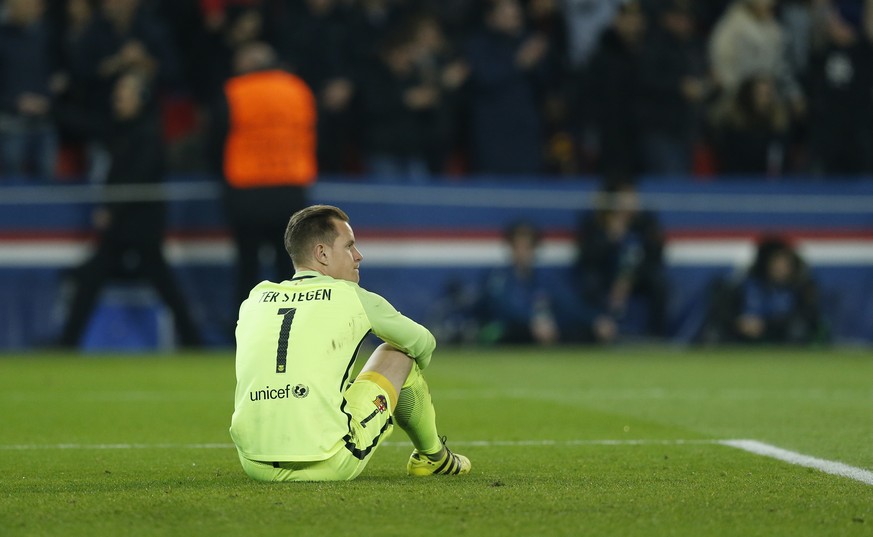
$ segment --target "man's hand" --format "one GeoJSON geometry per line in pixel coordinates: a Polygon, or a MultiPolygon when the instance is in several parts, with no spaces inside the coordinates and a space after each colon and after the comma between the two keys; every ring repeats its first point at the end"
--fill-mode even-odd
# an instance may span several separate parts
{"type": "Polygon", "coordinates": [[[527,39],[520,47],[516,55],[516,62],[517,66],[524,70],[530,69],[544,57],[548,49],[548,41],[542,36],[537,35],[527,39]]]}
{"type": "Polygon", "coordinates": [[[50,103],[49,99],[41,95],[28,92],[20,93],[17,103],[19,113],[26,116],[37,117],[43,116],[47,114],[50,107],[50,103]]]}
{"type": "Polygon", "coordinates": [[[605,233],[608,239],[613,242],[618,242],[624,239],[630,229],[631,219],[631,215],[625,211],[613,210],[607,213],[604,224],[605,229],[605,233]]]}
{"type": "Polygon", "coordinates": [[[321,99],[323,107],[330,112],[340,112],[346,109],[350,101],[354,91],[354,86],[347,78],[336,78],[327,82],[321,92],[321,99]]]}
{"type": "Polygon", "coordinates": [[[545,345],[551,345],[557,343],[559,339],[559,333],[557,325],[552,317],[548,315],[535,315],[530,324],[530,329],[534,339],[538,344],[545,345]]]}
{"type": "Polygon", "coordinates": [[[751,339],[759,339],[763,334],[765,326],[763,319],[755,315],[746,314],[741,316],[737,319],[736,324],[737,330],[744,336],[751,339]]]}
{"type": "Polygon", "coordinates": [[[450,63],[444,67],[441,73],[440,81],[443,87],[453,90],[461,86],[467,79],[470,73],[470,67],[464,60],[457,60],[450,63]]]}
{"type": "Polygon", "coordinates": [[[421,85],[407,90],[404,95],[404,104],[408,107],[414,110],[419,110],[433,107],[436,103],[439,97],[439,93],[435,88],[425,85],[421,85]]]}
{"type": "Polygon", "coordinates": [[[702,101],[706,96],[708,89],[706,82],[703,79],[695,77],[684,77],[680,83],[680,92],[686,100],[692,103],[697,103],[702,101]]]}
{"type": "Polygon", "coordinates": [[[614,320],[608,316],[603,315],[596,318],[592,326],[592,331],[597,342],[611,342],[615,340],[618,334],[618,327],[614,320]]]}

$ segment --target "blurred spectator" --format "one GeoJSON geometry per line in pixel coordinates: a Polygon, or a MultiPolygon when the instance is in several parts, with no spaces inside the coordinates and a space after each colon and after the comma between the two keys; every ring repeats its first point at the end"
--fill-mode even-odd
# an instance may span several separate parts
{"type": "MultiPolygon", "coordinates": [[[[734,0],[708,0],[701,2],[695,2],[694,6],[698,28],[699,35],[710,35],[713,29],[734,0]]],[[[657,3],[658,0],[643,0],[644,3],[657,3]]]]}
{"type": "Polygon", "coordinates": [[[870,0],[819,0],[825,7],[829,7],[837,11],[844,20],[859,32],[859,34],[865,35],[868,39],[873,39],[873,2],[870,0]]]}
{"type": "MultiPolygon", "coordinates": [[[[87,107],[90,99],[87,93],[87,86],[80,77],[80,73],[76,71],[75,66],[83,37],[98,11],[98,0],[67,0],[64,9],[61,34],[58,38],[56,54],[58,61],[57,69],[53,81],[54,100],[53,117],[56,123],[61,145],[72,145],[79,149],[85,140],[104,140],[106,125],[92,117],[87,107]]],[[[90,169],[92,164],[85,162],[84,167],[90,169]]]]}
{"type": "Polygon", "coordinates": [[[616,15],[609,29],[605,31],[593,56],[586,77],[586,91],[582,96],[588,102],[583,104],[590,108],[599,139],[598,169],[607,176],[616,173],[636,174],[643,171],[643,163],[638,122],[638,112],[640,60],[646,32],[646,21],[638,0],[624,3],[616,15]]]}
{"type": "MultiPolygon", "coordinates": [[[[27,74],[0,85],[6,103],[0,111],[0,132],[21,124],[20,111],[11,109],[9,95],[36,72],[47,40],[49,44],[48,70],[55,70],[47,92],[29,91],[24,107],[43,116],[25,121],[56,125],[66,148],[87,141],[93,179],[99,180],[105,167],[97,142],[108,127],[110,89],[116,76],[130,68],[153,74],[163,97],[166,134],[173,137],[181,123],[188,133],[197,122],[197,110],[187,99],[189,91],[200,105],[213,102],[232,73],[232,56],[242,44],[265,40],[275,46],[281,60],[313,88],[318,104],[319,169],[339,173],[360,171],[370,117],[359,116],[360,82],[373,78],[370,70],[386,37],[405,33],[412,46],[413,72],[437,93],[420,112],[426,124],[423,157],[431,173],[466,171],[506,175],[555,172],[570,175],[592,171],[688,175],[692,170],[695,144],[701,141],[698,114],[711,97],[720,96],[717,116],[737,102],[740,84],[751,76],[770,78],[790,111],[786,168],[806,170],[807,140],[814,172],[842,174],[869,173],[872,158],[861,125],[873,122],[864,111],[872,99],[860,99],[868,66],[864,63],[873,33],[873,0],[495,0],[167,0],[52,0],[48,17],[37,15],[27,31],[12,19],[42,12],[45,0],[6,0],[0,45],[19,49],[0,68],[27,74]],[[848,124],[851,142],[833,146],[833,127],[848,124]],[[842,75],[847,60],[853,66],[850,82],[836,82],[842,75]],[[833,13],[857,36],[854,40],[837,27],[833,13]],[[705,39],[714,78],[707,76],[705,39]],[[183,115],[167,113],[182,100],[183,115]],[[801,88],[818,93],[808,102],[801,88]]],[[[39,156],[56,152],[34,150],[1,152],[22,157],[2,168],[34,171],[55,166],[39,156]]],[[[742,147],[760,145],[760,140],[737,140],[742,147]]],[[[50,148],[53,135],[39,136],[50,148]]]]}
{"type": "MultiPolygon", "coordinates": [[[[173,0],[140,0],[142,7],[147,13],[147,17],[159,25],[164,36],[166,45],[172,53],[175,73],[169,91],[164,91],[163,113],[167,113],[166,100],[176,101],[192,99],[196,102],[204,102],[200,92],[207,83],[204,66],[212,60],[203,54],[207,46],[211,45],[209,38],[213,30],[209,27],[209,20],[222,22],[217,28],[222,28],[228,17],[228,9],[235,1],[189,0],[185,1],[173,0]]],[[[249,5],[253,1],[240,0],[249,5]]],[[[101,3],[105,0],[91,0],[101,3]]],[[[260,0],[253,0],[258,4],[260,0]]]]}
{"type": "Polygon", "coordinates": [[[823,340],[825,328],[820,315],[817,286],[811,277],[803,260],[785,239],[778,237],[766,237],[759,242],[754,262],[747,272],[739,277],[715,282],[708,321],[703,333],[704,343],[738,342],[759,343],[807,343],[823,340]]]}
{"type": "MultiPolygon", "coordinates": [[[[101,237],[90,259],[74,272],[75,285],[67,319],[60,340],[61,345],[71,347],[77,346],[95,308],[102,287],[113,279],[134,277],[148,281],[170,309],[180,342],[183,346],[198,346],[201,342],[199,332],[189,313],[187,303],[163,254],[162,246],[165,228],[165,208],[163,202],[145,201],[113,203],[94,216],[101,237]]],[[[108,185],[157,185],[164,180],[164,159],[159,120],[146,76],[132,72],[121,76],[115,84],[112,98],[113,114],[109,142],[111,165],[107,180],[108,185]]]]}
{"type": "Polygon", "coordinates": [[[439,90],[439,98],[432,115],[430,128],[426,130],[425,155],[429,170],[436,175],[446,173],[453,151],[459,148],[458,140],[462,137],[460,116],[462,103],[462,92],[470,72],[468,64],[452,46],[444,34],[442,26],[437,18],[428,14],[422,14],[412,19],[411,28],[416,66],[426,84],[439,90]]]}
{"type": "Polygon", "coordinates": [[[448,40],[454,43],[458,43],[471,34],[483,19],[482,14],[485,8],[485,2],[474,2],[467,0],[420,0],[422,10],[433,15],[439,20],[448,40]]]}
{"type": "MultiPolygon", "coordinates": [[[[408,31],[404,24],[411,14],[411,7],[401,0],[360,0],[350,3],[352,16],[349,25],[350,35],[349,42],[355,43],[351,50],[354,65],[359,69],[365,69],[371,60],[375,59],[380,49],[380,45],[390,34],[403,31],[408,31]]],[[[360,75],[363,73],[357,72],[353,75],[360,75]]]]}
{"type": "Polygon", "coordinates": [[[317,98],[319,119],[318,134],[319,169],[323,172],[341,172],[348,157],[350,140],[350,106],[355,89],[355,70],[353,49],[357,46],[350,41],[349,17],[339,0],[306,0],[294,3],[286,2],[282,11],[272,20],[273,28],[271,38],[281,59],[311,87],[317,98]]]}
{"type": "Polygon", "coordinates": [[[789,113],[775,87],[773,81],[765,76],[754,76],[742,82],[731,99],[721,103],[712,118],[713,140],[719,173],[730,175],[780,175],[784,167],[785,151],[789,126],[789,113]]]}
{"type": "Polygon", "coordinates": [[[203,18],[203,22],[206,28],[212,31],[219,31],[220,29],[232,26],[231,21],[235,15],[252,9],[256,10],[262,6],[264,0],[199,0],[198,2],[203,18]]]}
{"type": "Polygon", "coordinates": [[[282,279],[293,272],[284,244],[284,231],[290,214],[308,205],[308,188],[316,179],[316,109],[315,98],[308,86],[299,78],[278,68],[278,59],[274,49],[261,42],[244,44],[236,53],[234,62],[236,75],[224,85],[224,94],[215,105],[210,126],[210,157],[217,175],[226,181],[225,197],[227,212],[235,243],[237,272],[236,276],[235,305],[240,304],[260,280],[260,247],[269,246],[275,266],[275,278],[282,279]]]}
{"type": "Polygon", "coordinates": [[[778,5],[778,18],[784,34],[786,46],[786,58],[790,70],[801,82],[805,77],[811,55],[815,31],[818,6],[821,2],[817,0],[782,0],[778,5]]]}
{"type": "Polygon", "coordinates": [[[567,27],[569,64],[573,70],[577,71],[585,68],[599,41],[601,34],[613,20],[623,0],[561,0],[562,8],[567,27]]]}
{"type": "Polygon", "coordinates": [[[116,79],[123,73],[134,69],[155,79],[161,88],[178,77],[176,53],[172,48],[162,23],[141,5],[141,0],[103,0],[101,13],[92,21],[82,37],[81,46],[76,64],[78,71],[88,86],[93,112],[106,117],[111,115],[109,98],[116,79]]]}
{"type": "Polygon", "coordinates": [[[525,29],[522,10],[517,0],[495,0],[489,7],[486,17],[486,28],[472,37],[467,46],[467,57],[471,70],[470,80],[471,116],[471,155],[474,172],[485,174],[534,174],[543,170],[542,146],[542,128],[539,92],[544,81],[546,56],[549,42],[541,35],[529,35],[525,29]]]}
{"type": "Polygon", "coordinates": [[[703,48],[696,36],[694,15],[689,0],[666,0],[657,12],[654,27],[648,32],[641,59],[639,112],[645,172],[655,174],[688,175],[692,169],[693,148],[699,134],[698,129],[700,106],[708,94],[710,85],[706,72],[703,48]]]}
{"type": "Polygon", "coordinates": [[[243,45],[262,40],[264,36],[264,14],[259,2],[248,2],[242,1],[238,4],[210,6],[211,2],[204,4],[203,36],[194,45],[191,53],[194,58],[191,67],[193,73],[190,77],[195,96],[203,103],[210,103],[220,96],[224,83],[234,75],[233,59],[236,53],[243,45]]]}
{"type": "Polygon", "coordinates": [[[814,171],[829,175],[853,175],[873,172],[873,42],[865,33],[859,21],[853,24],[848,21],[852,13],[834,9],[829,12],[826,22],[824,41],[819,49],[815,51],[810,66],[809,81],[811,102],[809,122],[810,130],[810,145],[814,171]]]}
{"type": "Polygon", "coordinates": [[[570,99],[578,84],[577,78],[570,70],[569,61],[567,27],[560,6],[560,0],[529,0],[524,4],[527,24],[534,34],[543,36],[547,43],[546,52],[542,61],[542,79],[539,99],[545,143],[544,152],[544,169],[545,173],[570,175],[579,173],[582,165],[579,161],[580,156],[574,141],[574,110],[570,99]]]}
{"type": "Polygon", "coordinates": [[[5,17],[0,26],[0,171],[8,175],[21,177],[32,176],[47,179],[54,177],[57,148],[57,134],[50,116],[52,105],[51,78],[53,69],[49,34],[42,21],[44,10],[44,0],[5,0],[5,17]]]}
{"type": "Polygon", "coordinates": [[[428,83],[415,65],[415,51],[412,41],[406,32],[394,32],[381,45],[378,57],[360,81],[360,96],[362,143],[366,171],[379,180],[398,180],[420,181],[429,175],[426,156],[428,142],[427,135],[440,99],[440,94],[436,81],[428,83]]]}
{"type": "Polygon", "coordinates": [[[482,342],[491,343],[551,345],[561,342],[598,341],[611,341],[616,332],[615,323],[607,316],[600,315],[575,299],[560,278],[541,269],[536,266],[536,256],[541,237],[538,229],[528,222],[520,221],[512,224],[506,231],[505,238],[510,250],[511,261],[509,265],[491,270],[486,276],[479,308],[481,324],[480,338],[482,342]]]}
{"type": "Polygon", "coordinates": [[[664,240],[663,232],[657,217],[651,212],[640,209],[636,188],[628,176],[615,176],[608,179],[598,195],[597,209],[582,215],[576,237],[578,254],[574,275],[584,300],[607,312],[616,320],[622,320],[628,312],[632,297],[645,298],[647,307],[647,333],[656,336],[665,336],[668,327],[667,310],[668,289],[663,256],[664,240]]]}
{"type": "MultiPolygon", "coordinates": [[[[77,43],[79,48],[75,50],[71,67],[71,81],[80,86],[70,90],[84,97],[84,113],[93,126],[91,132],[106,132],[111,121],[111,94],[116,80],[122,74],[133,69],[157,80],[159,90],[171,81],[177,80],[176,56],[160,22],[137,0],[103,0],[101,11],[93,18],[77,43]]],[[[92,167],[89,171],[92,180],[102,181],[107,159],[104,146],[92,138],[89,151],[92,167]]]]}
{"type": "Polygon", "coordinates": [[[710,60],[716,83],[726,99],[732,99],[742,82],[752,76],[767,76],[775,81],[779,93],[786,96],[794,112],[801,116],[805,108],[805,100],[786,53],[787,41],[783,30],[775,16],[775,0],[735,0],[713,30],[710,42],[710,60]]]}

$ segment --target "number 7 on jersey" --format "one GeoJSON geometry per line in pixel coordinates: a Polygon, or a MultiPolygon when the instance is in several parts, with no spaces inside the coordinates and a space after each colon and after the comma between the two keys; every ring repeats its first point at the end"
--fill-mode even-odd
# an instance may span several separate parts
{"type": "Polygon", "coordinates": [[[280,308],[277,315],[282,315],[283,319],[279,334],[277,349],[276,366],[276,373],[285,373],[287,369],[286,367],[288,346],[290,331],[296,310],[296,308],[280,308]]]}

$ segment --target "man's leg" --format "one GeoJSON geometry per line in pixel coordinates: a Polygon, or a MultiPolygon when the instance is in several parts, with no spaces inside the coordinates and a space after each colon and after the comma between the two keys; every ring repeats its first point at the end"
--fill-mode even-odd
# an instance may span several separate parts
{"type": "Polygon", "coordinates": [[[233,307],[236,311],[248,296],[252,288],[260,281],[259,276],[260,268],[259,251],[260,245],[259,236],[243,224],[235,224],[232,229],[236,254],[235,271],[235,282],[233,307]]]}
{"type": "Polygon", "coordinates": [[[384,376],[392,385],[398,395],[391,403],[392,414],[396,422],[409,436],[417,450],[421,453],[435,456],[441,454],[443,447],[437,431],[435,414],[428,387],[415,362],[407,355],[386,344],[382,344],[375,351],[362,370],[359,378],[375,373],[384,376]]]}
{"type": "Polygon", "coordinates": [[[188,347],[198,347],[202,345],[202,341],[199,330],[189,311],[188,303],[177,283],[171,268],[164,257],[160,244],[145,244],[140,247],[142,276],[150,282],[172,313],[177,335],[182,345],[188,347]]]}
{"type": "Polygon", "coordinates": [[[387,379],[398,393],[397,401],[391,401],[392,414],[397,424],[406,432],[416,449],[411,458],[407,468],[411,475],[453,474],[468,473],[470,469],[470,461],[465,457],[456,455],[446,448],[439,436],[436,424],[435,412],[428,387],[417,365],[405,354],[384,343],[377,348],[362,370],[358,379],[366,378],[371,375],[380,375],[387,379]]]}
{"type": "Polygon", "coordinates": [[[394,414],[396,423],[407,433],[416,449],[420,453],[438,460],[442,457],[444,448],[437,429],[435,412],[432,402],[429,388],[417,365],[413,362],[411,370],[399,394],[397,407],[394,414]]]}
{"type": "MultiPolygon", "coordinates": [[[[389,395],[393,395],[390,405],[393,414],[398,402],[398,396],[415,362],[407,355],[387,344],[381,344],[372,354],[360,372],[358,379],[378,377],[380,376],[387,380],[393,390],[393,394],[389,389],[389,395]]],[[[384,385],[380,380],[377,384],[384,385]]]]}
{"type": "Polygon", "coordinates": [[[58,344],[64,347],[77,348],[89,323],[100,296],[100,292],[114,270],[116,261],[120,256],[119,251],[105,242],[101,242],[93,256],[86,264],[76,271],[75,286],[67,315],[58,344]]]}

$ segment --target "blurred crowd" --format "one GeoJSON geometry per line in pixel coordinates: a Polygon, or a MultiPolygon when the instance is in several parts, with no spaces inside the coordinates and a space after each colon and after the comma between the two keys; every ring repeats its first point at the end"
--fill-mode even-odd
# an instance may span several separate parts
{"type": "MultiPolygon", "coordinates": [[[[643,338],[663,341],[677,333],[676,320],[671,316],[670,298],[683,281],[669,281],[664,253],[665,237],[659,216],[641,207],[632,178],[614,177],[605,179],[596,196],[595,208],[578,214],[573,263],[566,267],[549,269],[537,262],[541,251],[541,230],[529,220],[513,221],[504,232],[506,259],[503,264],[485,270],[480,280],[469,283],[451,279],[434,311],[434,325],[442,341],[457,343],[550,345],[569,343],[608,343],[643,338]]],[[[754,262],[713,277],[702,301],[703,308],[690,333],[690,341],[706,345],[731,344],[821,344],[830,341],[830,322],[821,311],[819,286],[805,261],[789,238],[767,233],[756,240],[754,262]]]]}
{"type": "Polygon", "coordinates": [[[873,0],[3,0],[0,33],[0,173],[4,177],[100,177],[108,169],[106,144],[111,132],[113,86],[131,71],[148,80],[149,113],[159,117],[172,171],[206,170],[204,139],[210,127],[210,107],[233,72],[232,56],[244,43],[265,42],[274,49],[283,67],[303,78],[316,96],[318,113],[318,161],[320,173],[364,174],[415,181],[432,175],[639,174],[779,176],[793,174],[848,176],[873,173],[873,0]]]}

